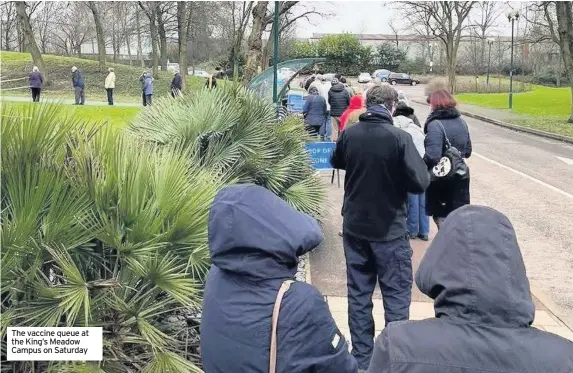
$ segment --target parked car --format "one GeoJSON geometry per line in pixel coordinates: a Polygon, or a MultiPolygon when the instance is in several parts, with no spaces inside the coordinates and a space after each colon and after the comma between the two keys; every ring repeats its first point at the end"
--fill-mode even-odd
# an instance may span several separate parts
{"type": "Polygon", "coordinates": [[[207,71],[199,70],[195,70],[195,72],[194,73],[191,69],[188,71],[188,75],[191,75],[203,78],[206,78],[210,76],[210,75],[207,71]]]}
{"type": "Polygon", "coordinates": [[[420,83],[420,81],[412,78],[411,77],[410,75],[403,73],[391,73],[388,77],[388,82],[393,85],[400,84],[406,84],[414,86],[420,83]]]}
{"type": "Polygon", "coordinates": [[[374,79],[379,78],[382,82],[386,82],[389,75],[393,73],[392,72],[386,69],[377,69],[372,75],[372,79],[374,79]]]}
{"type": "Polygon", "coordinates": [[[367,83],[371,81],[372,79],[372,78],[369,73],[360,73],[358,77],[358,83],[367,83]]]}

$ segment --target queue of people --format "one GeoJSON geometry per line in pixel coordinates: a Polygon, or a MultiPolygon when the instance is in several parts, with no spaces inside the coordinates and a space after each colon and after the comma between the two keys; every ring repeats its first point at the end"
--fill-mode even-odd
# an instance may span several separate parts
{"type": "MultiPolygon", "coordinates": [[[[312,285],[293,281],[298,257],[319,245],[322,237],[317,221],[295,210],[268,190],[254,185],[230,186],[216,196],[209,217],[209,244],[212,262],[206,285],[201,328],[201,353],[206,373],[229,372],[438,373],[475,373],[488,372],[553,373],[573,370],[573,342],[532,327],[535,310],[523,261],[513,227],[504,215],[490,208],[469,204],[469,170],[458,163],[471,155],[471,140],[467,126],[455,108],[455,99],[446,91],[435,91],[428,96],[431,112],[422,129],[407,101],[390,86],[375,85],[369,88],[364,105],[360,93],[350,99],[349,106],[340,117],[340,132],[331,161],[334,168],[346,169],[342,237],[347,269],[348,317],[352,346],[352,352],[334,322],[325,301],[312,285]],[[439,228],[415,275],[416,283],[421,292],[434,300],[435,318],[408,322],[413,279],[411,239],[428,239],[430,214],[439,228]],[[372,296],[377,282],[382,292],[386,327],[375,342],[372,296]],[[443,173],[445,158],[452,163],[452,172],[443,173]]],[[[305,123],[315,131],[327,114],[327,101],[311,83],[305,109],[305,123]]]]}

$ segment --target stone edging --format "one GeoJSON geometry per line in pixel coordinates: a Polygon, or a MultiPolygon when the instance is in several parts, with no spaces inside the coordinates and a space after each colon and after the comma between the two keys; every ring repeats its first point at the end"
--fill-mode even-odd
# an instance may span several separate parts
{"type": "MultiPolygon", "coordinates": [[[[459,110],[460,113],[466,116],[476,119],[505,128],[538,136],[568,143],[573,145],[573,137],[556,134],[549,132],[530,128],[523,126],[505,122],[469,112],[465,110],[459,110]]],[[[417,100],[411,100],[418,104],[426,105],[428,103],[417,100]]]]}
{"type": "Polygon", "coordinates": [[[559,319],[560,322],[572,331],[573,331],[573,318],[567,316],[564,310],[554,302],[542,291],[534,285],[530,284],[530,291],[537,299],[541,303],[547,308],[552,315],[559,319]]]}

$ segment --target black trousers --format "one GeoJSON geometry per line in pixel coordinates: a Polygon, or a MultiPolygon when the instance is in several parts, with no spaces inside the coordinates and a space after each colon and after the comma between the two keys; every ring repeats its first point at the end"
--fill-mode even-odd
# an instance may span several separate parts
{"type": "Polygon", "coordinates": [[[40,100],[41,88],[31,88],[31,90],[33,102],[39,102],[40,100]]]}
{"type": "Polygon", "coordinates": [[[113,99],[113,93],[114,89],[112,88],[106,88],[107,94],[107,98],[109,106],[114,104],[113,99]]]}
{"type": "Polygon", "coordinates": [[[152,102],[152,96],[151,94],[147,95],[144,92],[142,96],[143,100],[143,106],[151,106],[152,102]]]}

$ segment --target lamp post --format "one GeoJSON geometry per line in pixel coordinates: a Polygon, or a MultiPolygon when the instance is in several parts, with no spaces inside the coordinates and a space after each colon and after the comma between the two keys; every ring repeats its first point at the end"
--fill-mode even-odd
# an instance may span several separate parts
{"type": "Polygon", "coordinates": [[[275,0],[274,21],[273,27],[274,31],[274,38],[273,61],[273,75],[274,73],[273,82],[273,101],[276,106],[277,104],[277,114],[278,112],[278,72],[277,68],[278,58],[278,51],[279,45],[278,47],[279,33],[278,29],[279,27],[279,2],[275,0]]]}
{"type": "Polygon", "coordinates": [[[490,74],[491,54],[491,49],[494,42],[494,40],[493,38],[489,38],[487,39],[488,47],[488,63],[487,67],[486,86],[489,92],[489,83],[490,74]]]}
{"type": "Polygon", "coordinates": [[[513,73],[514,51],[514,29],[515,21],[520,17],[520,11],[517,9],[509,8],[505,14],[508,19],[511,23],[511,30],[512,28],[511,37],[511,46],[510,69],[510,76],[509,99],[509,109],[512,109],[513,103],[513,89],[512,85],[513,81],[513,73]]]}

